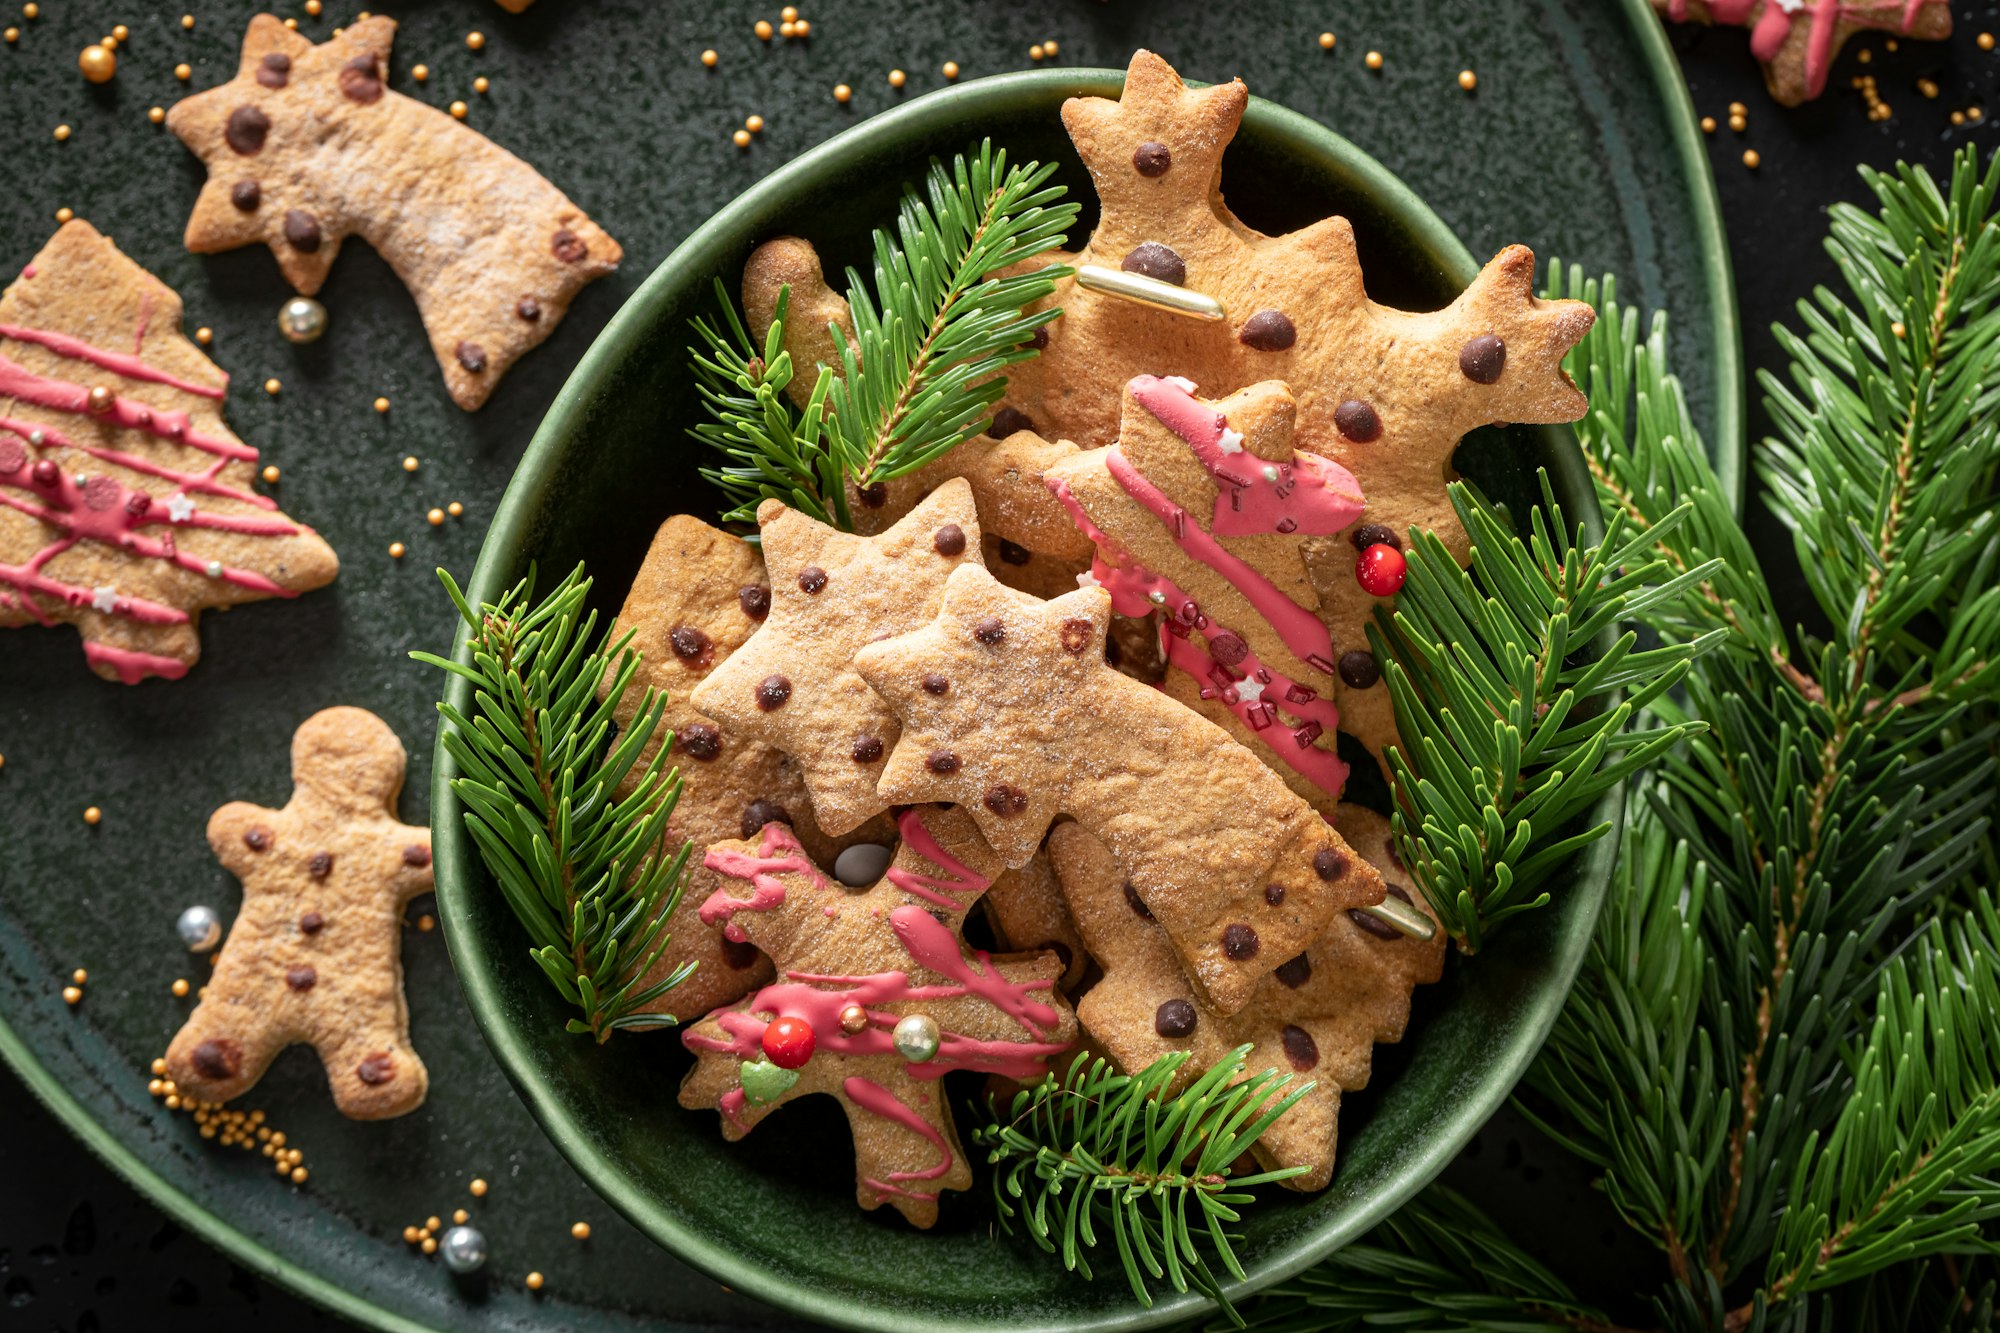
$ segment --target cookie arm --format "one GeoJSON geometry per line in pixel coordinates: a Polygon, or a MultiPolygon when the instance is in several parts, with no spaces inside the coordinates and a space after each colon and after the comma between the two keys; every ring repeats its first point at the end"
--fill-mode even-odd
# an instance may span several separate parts
{"type": "Polygon", "coordinates": [[[746,261],[742,283],[742,301],[751,331],[761,346],[775,320],[780,294],[789,286],[790,294],[783,346],[792,355],[794,376],[786,392],[795,404],[803,409],[817,380],[816,365],[838,366],[840,353],[831,327],[838,326],[851,347],[856,335],[848,303],[827,282],[813,244],[801,238],[783,235],[759,246],[746,261]]]}
{"type": "Polygon", "coordinates": [[[230,802],[214,812],[209,821],[206,835],[213,853],[222,864],[240,880],[247,880],[257,856],[250,844],[256,837],[255,830],[271,830],[280,813],[246,802],[230,802]]]}

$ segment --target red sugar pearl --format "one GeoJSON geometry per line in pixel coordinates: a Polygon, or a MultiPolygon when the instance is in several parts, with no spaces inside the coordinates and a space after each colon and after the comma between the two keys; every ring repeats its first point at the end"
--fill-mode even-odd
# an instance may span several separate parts
{"type": "Polygon", "coordinates": [[[767,1026],[762,1037],[762,1047],[768,1059],[780,1068],[795,1069],[802,1067],[809,1061],[815,1049],[816,1039],[811,1025],[803,1019],[790,1016],[781,1016],[767,1026]]]}
{"type": "Polygon", "coordinates": [[[1395,595],[1403,585],[1406,574],[1406,562],[1402,552],[1384,543],[1377,543],[1366,548],[1359,556],[1356,567],[1356,578],[1362,588],[1374,597],[1383,598],[1395,595]]]}

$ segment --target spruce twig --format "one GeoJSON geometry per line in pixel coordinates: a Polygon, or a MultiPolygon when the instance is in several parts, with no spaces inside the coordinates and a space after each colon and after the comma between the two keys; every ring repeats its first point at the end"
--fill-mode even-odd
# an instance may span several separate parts
{"type": "Polygon", "coordinates": [[[679,901],[689,847],[666,848],[666,828],[681,789],[678,772],[667,767],[670,734],[641,768],[640,759],[660,725],[666,700],[647,689],[631,726],[616,734],[614,715],[640,664],[629,633],[594,636],[596,612],[584,609],[592,585],[580,565],[537,604],[532,573],[499,599],[474,609],[446,570],[437,572],[463,623],[472,660],[469,666],[423,651],[410,656],[470,682],[476,694],[472,717],[441,701],[442,743],[461,771],[451,787],[465,804],[465,824],[512,911],[531,935],[530,956],[565,999],[583,1013],[566,1025],[603,1043],[617,1030],[671,1024],[673,1018],[643,1010],[693,971],[690,963],[649,984],[644,980],[668,942],[665,923],[679,901]]]}
{"type": "Polygon", "coordinates": [[[1051,180],[1055,164],[1011,164],[988,140],[976,153],[931,164],[922,190],[907,189],[893,230],[875,231],[871,279],[850,268],[846,295],[855,335],[833,326],[838,365],[811,368],[813,387],[804,410],[795,410],[783,393],[799,371],[782,345],[790,291],[784,292],[762,348],[755,344],[719,280],[720,325],[696,318],[691,364],[709,420],[694,426],[692,435],[730,461],[703,471],[733,501],[727,520],[753,521],[760,501],[773,497],[844,531],[852,528],[846,488],[862,490],[908,474],[982,432],[1005,389],[1004,369],[1037,354],[1030,335],[1062,313],[1057,308],[1025,313],[1028,306],[1050,295],[1069,268],[1056,264],[1001,276],[1000,272],[1059,246],[1078,212],[1051,180]]]}

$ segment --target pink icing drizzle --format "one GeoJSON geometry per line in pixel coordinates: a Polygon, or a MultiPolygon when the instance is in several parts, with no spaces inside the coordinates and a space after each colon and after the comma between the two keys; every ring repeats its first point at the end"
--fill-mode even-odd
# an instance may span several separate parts
{"type": "Polygon", "coordinates": [[[948,1172],[954,1160],[950,1147],[936,1128],[879,1084],[864,1077],[855,1076],[843,1080],[843,1090],[854,1103],[875,1115],[892,1120],[931,1141],[939,1149],[940,1159],[936,1165],[921,1172],[902,1171],[891,1172],[889,1183],[864,1177],[864,1183],[879,1193],[933,1201],[938,1197],[935,1191],[912,1190],[893,1183],[898,1181],[937,1179],[948,1172]]]}
{"type": "Polygon", "coordinates": [[[704,859],[705,866],[728,879],[750,882],[753,894],[747,899],[733,897],[720,887],[701,905],[698,914],[703,923],[712,926],[721,921],[725,937],[740,944],[747,941],[742,929],[729,920],[738,910],[767,911],[782,904],[786,898],[786,887],[775,877],[783,872],[803,875],[819,889],[831,887],[805,853],[789,827],[773,821],[762,828],[759,853],[754,855],[722,847],[710,848],[704,859]]]}
{"type": "Polygon", "coordinates": [[[266,496],[231,486],[215,479],[230,460],[220,459],[206,471],[199,473],[181,471],[125,451],[77,442],[57,429],[0,414],[0,431],[10,431],[32,442],[33,433],[39,431],[43,437],[41,449],[72,448],[102,462],[172,482],[187,492],[213,495],[268,509],[276,509],[275,501],[266,496]]]}
{"type": "MultiPolygon", "coordinates": [[[[1807,95],[1816,98],[1824,89],[1830,69],[1835,28],[1845,18],[1864,22],[1900,8],[1901,32],[1911,33],[1923,10],[1931,4],[1945,4],[1948,0],[1802,0],[1796,11],[1789,11],[1780,0],[1709,0],[1708,9],[1713,22],[1744,26],[1760,3],[1763,7],[1751,32],[1751,50],[1761,62],[1774,59],[1788,40],[1798,16],[1810,7],[1810,27],[1805,64],[1807,95]]],[[[1668,17],[1677,22],[1687,20],[1690,0],[1669,0],[1668,17]]]]}
{"type": "Polygon", "coordinates": [[[904,891],[953,911],[964,910],[965,905],[952,895],[961,892],[978,893],[987,888],[991,882],[945,852],[928,830],[916,808],[904,811],[897,821],[902,841],[919,855],[941,868],[951,879],[945,880],[893,864],[886,873],[886,878],[904,891]]]}
{"type": "MultiPolygon", "coordinates": [[[[158,383],[187,393],[219,400],[226,395],[227,375],[222,386],[200,384],[149,365],[136,355],[106,351],[75,337],[57,332],[10,324],[0,324],[0,337],[39,346],[62,357],[83,360],[125,378],[158,383]]],[[[143,314],[138,338],[143,339],[146,318],[143,314]]]]}
{"type": "Polygon", "coordinates": [[[114,670],[121,683],[132,686],[149,677],[180,679],[187,673],[188,664],[175,658],[125,649],[86,639],[84,646],[86,659],[92,666],[107,665],[114,670]]]}
{"type": "Polygon", "coordinates": [[[1331,535],[1351,525],[1366,508],[1359,483],[1347,469],[1314,453],[1295,451],[1291,464],[1274,464],[1244,450],[1231,455],[1223,450],[1224,414],[1196,399],[1180,382],[1142,374],[1129,384],[1135,399],[1186,443],[1219,488],[1210,530],[1219,537],[1268,533],[1331,535]],[[1265,468],[1276,470],[1276,478],[1266,477],[1265,468]]]}
{"type": "MultiPolygon", "coordinates": [[[[256,461],[258,450],[239,442],[195,429],[187,412],[152,408],[129,398],[114,395],[112,408],[99,419],[202,450],[222,458],[240,461],[256,461]]],[[[77,383],[42,377],[0,354],[0,398],[15,398],[44,408],[82,415],[88,414],[89,388],[77,383]]]]}
{"type": "MultiPolygon", "coordinates": [[[[739,1006],[715,1010],[709,1017],[727,1036],[721,1040],[690,1029],[682,1035],[688,1049],[761,1059],[763,1031],[779,1016],[803,1018],[814,1030],[817,1054],[858,1058],[896,1055],[892,1032],[901,1015],[885,1006],[975,996],[1019,1023],[1032,1041],[990,1041],[943,1029],[934,1059],[903,1065],[909,1077],[928,1082],[958,1069],[978,1069],[1025,1081],[1045,1073],[1047,1059],[1069,1045],[1044,1039],[1061,1021],[1060,1012],[1031,994],[1053,989],[1053,980],[1009,981],[979,949],[967,957],[956,934],[921,907],[906,903],[890,912],[890,929],[915,964],[948,979],[944,984],[912,984],[907,970],[847,976],[789,971],[739,1006]],[[862,1006],[869,1024],[856,1034],[843,1031],[840,1014],[850,1005],[862,1006]]],[[[766,824],[758,856],[714,848],[705,863],[720,875],[751,883],[751,897],[733,898],[719,890],[700,909],[704,923],[726,922],[738,911],[770,911],[785,903],[785,887],[774,876],[784,873],[806,874],[816,887],[829,888],[785,825],[766,824]]],[[[842,1086],[853,1103],[925,1136],[940,1148],[941,1164],[924,1172],[892,1172],[890,1182],[864,1181],[880,1193],[932,1199],[934,1194],[909,1191],[895,1181],[936,1178],[949,1170],[953,1159],[948,1145],[932,1126],[882,1086],[864,1078],[849,1077],[842,1086]]],[[[943,851],[914,810],[899,821],[904,837],[918,853],[957,877],[960,886],[984,888],[985,880],[943,851]]],[[[739,1087],[723,1093],[717,1109],[738,1124],[745,1097],[739,1087]]],[[[925,882],[949,893],[955,886],[926,877],[925,882]]]]}

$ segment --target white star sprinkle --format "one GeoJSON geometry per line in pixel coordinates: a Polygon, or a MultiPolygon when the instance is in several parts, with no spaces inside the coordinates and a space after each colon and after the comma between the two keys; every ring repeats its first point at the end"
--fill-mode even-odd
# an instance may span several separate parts
{"type": "Polygon", "coordinates": [[[1246,678],[1236,682],[1234,686],[1240,702],[1251,704],[1261,702],[1261,696],[1266,687],[1264,683],[1258,681],[1254,678],[1246,678]]]}
{"type": "Polygon", "coordinates": [[[1184,393],[1193,395],[1197,387],[1194,382],[1184,377],[1178,375],[1165,377],[1165,382],[1177,388],[1184,393]]]}
{"type": "Polygon", "coordinates": [[[1091,570],[1085,570],[1075,574],[1077,585],[1081,588],[1100,588],[1104,586],[1091,570]]]}
{"type": "Polygon", "coordinates": [[[195,510],[194,502],[182,492],[177,492],[167,500],[168,516],[173,523],[185,523],[191,518],[195,510]]]}
{"type": "Polygon", "coordinates": [[[1219,448],[1224,455],[1243,453],[1243,435],[1224,425],[1219,440],[1219,448]]]}
{"type": "Polygon", "coordinates": [[[109,614],[116,610],[118,599],[115,589],[109,586],[98,586],[93,591],[92,606],[95,611],[109,614]]]}

